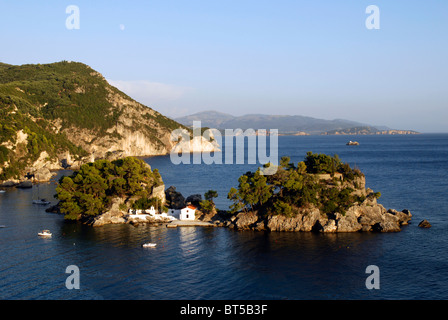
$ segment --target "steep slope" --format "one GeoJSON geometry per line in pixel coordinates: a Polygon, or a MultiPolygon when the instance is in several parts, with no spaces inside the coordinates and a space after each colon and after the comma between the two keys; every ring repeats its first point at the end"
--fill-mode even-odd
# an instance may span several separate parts
{"type": "Polygon", "coordinates": [[[62,164],[77,165],[81,163],[91,161],[95,158],[115,158],[129,156],[141,156],[162,155],[170,152],[175,143],[169,137],[174,129],[186,127],[139,103],[109,84],[100,73],[81,63],[63,61],[59,63],[16,66],[0,63],[0,181],[12,178],[19,179],[24,173],[36,171],[41,168],[58,169],[62,164]]]}

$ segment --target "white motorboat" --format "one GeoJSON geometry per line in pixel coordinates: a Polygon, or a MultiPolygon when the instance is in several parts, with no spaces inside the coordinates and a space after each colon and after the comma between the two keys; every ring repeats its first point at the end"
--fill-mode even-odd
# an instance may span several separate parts
{"type": "Polygon", "coordinates": [[[151,247],[156,247],[157,244],[155,243],[146,243],[142,245],[144,248],[151,247]]]}
{"type": "Polygon", "coordinates": [[[0,193],[5,193],[7,191],[3,190],[0,190],[0,193]]]}
{"type": "Polygon", "coordinates": [[[47,237],[51,237],[52,235],[52,233],[48,230],[45,230],[41,231],[39,234],[38,232],[38,236],[47,237]]]}

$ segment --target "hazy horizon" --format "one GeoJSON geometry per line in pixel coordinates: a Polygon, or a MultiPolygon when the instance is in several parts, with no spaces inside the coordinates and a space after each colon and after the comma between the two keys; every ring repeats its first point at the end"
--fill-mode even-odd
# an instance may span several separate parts
{"type": "MultiPolygon", "coordinates": [[[[241,117],[255,115],[269,116],[290,117],[294,117],[298,116],[309,117],[303,115],[295,114],[273,114],[251,113],[244,113],[239,115],[235,115],[230,113],[223,112],[215,110],[205,110],[197,112],[188,115],[177,117],[173,117],[174,120],[203,113],[218,113],[227,116],[237,117],[241,117]]],[[[362,123],[360,121],[358,126],[371,126],[376,128],[379,130],[384,130],[388,129],[395,130],[406,130],[417,131],[412,129],[406,128],[395,128],[386,126],[382,124],[368,123],[362,123]]],[[[344,120],[348,121],[359,122],[357,121],[351,119],[335,118],[328,119],[321,117],[310,117],[311,118],[331,121],[338,120],[344,120]]],[[[422,133],[448,133],[448,132],[419,132],[422,133]]]]}
{"type": "Polygon", "coordinates": [[[448,132],[448,92],[446,88],[448,69],[448,45],[446,40],[448,3],[432,0],[422,2],[397,0],[392,2],[383,0],[370,1],[350,0],[339,3],[332,1],[234,1],[146,1],[120,2],[100,0],[93,3],[83,0],[68,3],[54,0],[40,3],[26,0],[0,3],[0,22],[2,46],[0,61],[9,64],[47,63],[69,60],[85,63],[102,74],[112,84],[136,100],[172,118],[213,110],[239,116],[246,114],[299,115],[322,119],[342,119],[399,129],[427,132],[448,132]],[[379,29],[367,29],[366,23],[371,15],[365,8],[375,4],[379,10],[379,29]],[[78,9],[79,26],[69,29],[74,11],[70,11],[71,5],[78,9]]]}

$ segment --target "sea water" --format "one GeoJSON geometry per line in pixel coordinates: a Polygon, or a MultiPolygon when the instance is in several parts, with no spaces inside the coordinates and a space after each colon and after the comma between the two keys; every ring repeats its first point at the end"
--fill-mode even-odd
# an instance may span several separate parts
{"type": "MultiPolygon", "coordinates": [[[[350,136],[349,139],[360,142],[360,146],[346,146],[347,136],[279,136],[279,156],[289,156],[294,163],[302,161],[308,151],[339,156],[341,160],[361,169],[365,175],[367,187],[382,193],[379,202],[387,208],[409,209],[413,216],[410,224],[397,233],[362,233],[332,234],[238,231],[221,228],[189,227],[170,229],[163,226],[141,225],[111,225],[95,228],[64,221],[63,216],[45,212],[45,207],[31,204],[37,189],[9,189],[0,195],[0,227],[0,299],[120,299],[124,300],[147,299],[291,299],[448,299],[448,199],[448,134],[423,134],[408,136],[350,136]],[[366,268],[371,265],[377,266],[380,272],[380,288],[369,290],[366,286],[366,268]],[[70,265],[79,268],[79,289],[68,289],[66,281],[70,274],[65,272],[70,265]],[[50,239],[39,238],[36,233],[48,228],[53,234],[50,239]],[[422,229],[416,225],[425,218],[433,225],[428,229],[422,229]],[[142,243],[157,242],[156,248],[142,248],[142,243]]],[[[248,171],[254,171],[260,165],[207,165],[203,164],[173,165],[168,156],[145,158],[152,168],[158,168],[167,187],[173,186],[186,197],[192,194],[202,194],[211,189],[218,191],[217,206],[222,209],[228,209],[227,193],[231,187],[236,187],[238,177],[248,171]]],[[[52,182],[40,185],[39,195],[56,203],[54,197],[57,178],[70,171],[61,171],[52,182]]]]}

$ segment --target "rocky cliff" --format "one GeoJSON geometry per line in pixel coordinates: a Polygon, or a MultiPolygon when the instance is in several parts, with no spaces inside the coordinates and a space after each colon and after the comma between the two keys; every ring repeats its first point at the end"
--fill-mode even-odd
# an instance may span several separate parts
{"type": "Polygon", "coordinates": [[[254,230],[307,232],[312,231],[327,233],[342,232],[397,232],[401,231],[401,226],[408,224],[412,216],[409,210],[398,211],[393,209],[386,210],[382,205],[370,200],[366,200],[361,204],[357,204],[353,206],[343,215],[337,213],[331,216],[321,213],[319,209],[312,207],[304,209],[293,217],[288,217],[280,215],[272,215],[264,216],[260,215],[256,212],[241,212],[227,220],[218,222],[220,225],[239,230],[254,230]]]}
{"type": "MultiPolygon", "coordinates": [[[[77,167],[81,164],[100,158],[114,159],[129,156],[148,156],[168,154],[178,143],[171,139],[171,132],[179,128],[192,132],[188,128],[139,103],[109,84],[102,75],[85,64],[63,61],[63,62],[41,65],[23,65],[19,66],[0,64],[0,182],[8,180],[14,181],[23,180],[25,175],[45,181],[52,177],[47,171],[70,167],[77,167]]],[[[195,140],[195,150],[217,151],[220,147],[200,137],[195,140]]]]}

